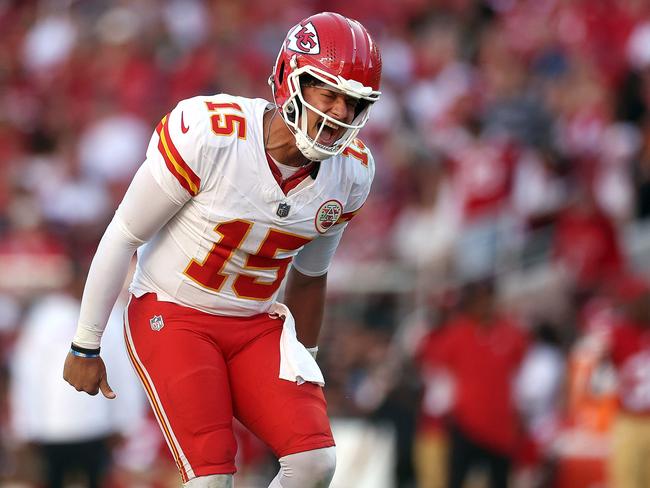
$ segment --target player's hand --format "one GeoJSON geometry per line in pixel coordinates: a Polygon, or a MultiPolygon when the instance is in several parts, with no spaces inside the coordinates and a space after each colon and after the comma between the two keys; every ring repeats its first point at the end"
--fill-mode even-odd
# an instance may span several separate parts
{"type": "Polygon", "coordinates": [[[100,391],[107,399],[114,399],[116,395],[108,384],[105,365],[101,357],[93,358],[84,358],[68,353],[65,361],[63,373],[63,378],[78,391],[82,391],[94,396],[100,391]]]}

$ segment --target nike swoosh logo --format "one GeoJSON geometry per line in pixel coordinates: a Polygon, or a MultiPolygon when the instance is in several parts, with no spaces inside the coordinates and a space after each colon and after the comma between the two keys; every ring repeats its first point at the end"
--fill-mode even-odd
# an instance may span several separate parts
{"type": "Polygon", "coordinates": [[[181,113],[181,130],[183,134],[187,133],[189,131],[189,127],[185,125],[184,120],[184,115],[182,111],[181,113]]]}

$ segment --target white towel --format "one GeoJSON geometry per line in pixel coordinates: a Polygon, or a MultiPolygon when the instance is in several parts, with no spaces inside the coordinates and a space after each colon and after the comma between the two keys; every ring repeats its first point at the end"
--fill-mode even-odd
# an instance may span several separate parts
{"type": "Polygon", "coordinates": [[[268,315],[277,316],[284,318],[284,323],[280,341],[280,365],[279,378],[290,381],[295,382],[299,385],[309,382],[324,386],[325,382],[321,370],[313,357],[307,350],[302,343],[298,342],[295,325],[295,321],[287,306],[281,303],[276,302],[271,307],[268,315]]]}

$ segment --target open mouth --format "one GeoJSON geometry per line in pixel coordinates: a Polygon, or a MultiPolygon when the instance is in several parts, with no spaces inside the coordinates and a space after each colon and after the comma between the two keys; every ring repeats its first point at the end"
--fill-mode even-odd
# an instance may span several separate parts
{"type": "Polygon", "coordinates": [[[341,127],[333,123],[326,120],[327,121],[321,121],[317,126],[317,130],[320,129],[320,133],[317,138],[316,142],[325,146],[333,146],[335,142],[339,139],[341,134],[341,127]],[[322,123],[322,130],[321,128],[322,123]]]}

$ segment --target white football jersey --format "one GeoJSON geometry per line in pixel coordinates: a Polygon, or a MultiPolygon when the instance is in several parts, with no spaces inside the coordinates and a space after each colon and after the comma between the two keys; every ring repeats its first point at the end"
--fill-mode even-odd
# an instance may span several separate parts
{"type": "Polygon", "coordinates": [[[271,172],[264,148],[263,115],[272,106],[266,100],[220,95],[206,97],[202,96],[182,101],[159,124],[150,142],[145,163],[164,192],[173,200],[184,204],[180,211],[148,242],[138,250],[138,265],[130,290],[137,296],[154,291],[160,300],[170,301],[213,314],[245,316],[266,312],[275,300],[292,259],[306,244],[322,235],[342,232],[347,222],[362,206],[368,194],[374,173],[374,163],[368,148],[358,139],[342,154],[322,162],[315,178],[309,176],[286,196],[271,172]]]}

